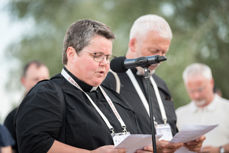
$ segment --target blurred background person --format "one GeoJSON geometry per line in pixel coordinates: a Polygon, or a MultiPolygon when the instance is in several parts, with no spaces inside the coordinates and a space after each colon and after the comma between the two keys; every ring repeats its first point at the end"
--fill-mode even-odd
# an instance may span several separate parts
{"type": "Polygon", "coordinates": [[[1,125],[0,126],[0,153],[12,153],[12,147],[10,146],[14,145],[15,142],[14,141],[12,137],[11,136],[11,135],[5,126],[1,125]]]}
{"type": "Polygon", "coordinates": [[[42,80],[49,79],[49,72],[48,67],[39,61],[36,60],[28,62],[26,65],[25,65],[23,70],[23,74],[21,78],[21,82],[22,84],[25,88],[25,94],[38,82],[42,80]]]}
{"type": "MultiPolygon", "coordinates": [[[[42,80],[49,79],[49,72],[48,67],[39,61],[35,60],[29,62],[24,66],[22,75],[21,79],[21,83],[25,89],[25,94],[24,92],[25,96],[35,84],[36,86],[36,83],[42,80]]],[[[4,122],[4,124],[8,129],[12,136],[15,141],[16,142],[16,137],[14,121],[14,117],[16,113],[17,109],[17,107],[16,107],[8,114],[4,122]]],[[[17,143],[14,144],[16,145],[13,145],[13,149],[16,153],[18,152],[17,147],[17,143]]]]}
{"type": "Polygon", "coordinates": [[[188,66],[187,66],[183,73],[183,80],[189,96],[192,101],[188,104],[181,107],[176,110],[177,118],[177,122],[178,128],[182,128],[184,125],[199,124],[206,125],[219,124],[216,128],[206,134],[206,139],[203,144],[203,152],[213,153],[217,153],[222,152],[227,148],[221,146],[229,142],[229,122],[228,118],[229,106],[229,101],[215,94],[213,90],[214,86],[214,81],[210,67],[204,64],[200,63],[194,63],[188,66]]]}

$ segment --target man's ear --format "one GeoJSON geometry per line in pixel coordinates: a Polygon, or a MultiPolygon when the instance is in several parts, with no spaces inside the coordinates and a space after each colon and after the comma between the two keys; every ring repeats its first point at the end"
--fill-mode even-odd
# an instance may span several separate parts
{"type": "Polygon", "coordinates": [[[214,81],[213,77],[210,81],[212,86],[213,89],[214,87],[214,81]]]}
{"type": "Polygon", "coordinates": [[[136,50],[136,40],[137,42],[136,38],[131,38],[129,42],[128,46],[131,52],[135,52],[136,50]]]}
{"type": "Polygon", "coordinates": [[[25,80],[24,75],[23,78],[22,76],[20,80],[22,85],[25,86],[25,80]]]}

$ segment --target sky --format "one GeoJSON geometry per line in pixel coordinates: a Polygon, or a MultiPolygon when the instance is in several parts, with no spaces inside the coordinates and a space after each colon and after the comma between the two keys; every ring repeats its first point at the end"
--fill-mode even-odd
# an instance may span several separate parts
{"type": "MultiPolygon", "coordinates": [[[[12,18],[9,17],[9,13],[7,13],[5,9],[8,0],[0,0],[0,51],[0,99],[1,97],[0,104],[0,120],[1,124],[7,114],[12,108],[13,105],[12,102],[20,102],[23,94],[23,91],[8,92],[5,88],[7,79],[9,76],[9,71],[18,64],[18,61],[14,59],[10,59],[6,58],[5,54],[7,51],[7,46],[12,42],[20,40],[20,38],[25,30],[26,28],[27,30],[29,24],[24,21],[23,22],[13,21],[12,22],[12,18]]],[[[19,75],[15,75],[16,77],[21,76],[19,75]]],[[[20,78],[17,79],[20,80],[20,78]]]]}

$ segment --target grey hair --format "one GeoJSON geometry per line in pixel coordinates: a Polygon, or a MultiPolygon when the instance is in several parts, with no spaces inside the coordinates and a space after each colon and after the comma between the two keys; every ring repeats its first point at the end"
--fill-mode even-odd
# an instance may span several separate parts
{"type": "Polygon", "coordinates": [[[172,38],[172,33],[171,29],[169,25],[165,19],[157,15],[150,14],[139,17],[136,21],[135,19],[135,21],[131,28],[130,33],[129,39],[131,39],[135,37],[140,35],[144,35],[148,32],[151,31],[155,31],[160,33],[158,34],[164,38],[167,38],[171,40],[172,38]]]}
{"type": "Polygon", "coordinates": [[[68,47],[73,47],[76,51],[78,53],[85,47],[89,44],[90,40],[96,35],[99,35],[111,40],[115,38],[114,34],[112,32],[109,27],[104,24],[100,22],[86,19],[82,19],[84,20],[80,20],[72,24],[68,29],[65,35],[64,42],[63,54],[62,59],[63,64],[67,64],[68,59],[67,58],[66,51],[68,47]]]}
{"type": "Polygon", "coordinates": [[[210,68],[210,67],[205,64],[199,63],[194,63],[186,67],[183,73],[183,78],[186,83],[190,77],[199,75],[203,76],[207,79],[211,80],[212,78],[212,72],[210,68]]]}

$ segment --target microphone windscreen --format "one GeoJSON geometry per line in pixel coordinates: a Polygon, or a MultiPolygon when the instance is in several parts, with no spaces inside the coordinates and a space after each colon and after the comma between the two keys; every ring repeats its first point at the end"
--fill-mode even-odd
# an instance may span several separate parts
{"type": "Polygon", "coordinates": [[[166,60],[168,59],[164,56],[159,56],[158,58],[158,62],[159,61],[161,62],[166,60]]]}
{"type": "Polygon", "coordinates": [[[121,56],[116,58],[115,58],[111,60],[110,65],[110,69],[111,67],[112,71],[119,73],[123,73],[127,71],[127,69],[125,67],[124,62],[126,58],[127,57],[121,56]]]}

